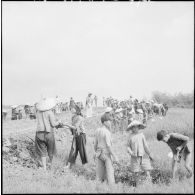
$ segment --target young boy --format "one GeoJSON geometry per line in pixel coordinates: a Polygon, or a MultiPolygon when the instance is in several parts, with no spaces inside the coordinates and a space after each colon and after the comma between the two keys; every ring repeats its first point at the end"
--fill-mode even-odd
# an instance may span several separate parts
{"type": "Polygon", "coordinates": [[[150,151],[149,150],[147,142],[143,133],[140,132],[140,130],[145,128],[146,126],[144,125],[140,122],[136,120],[134,120],[128,126],[127,131],[132,131],[128,140],[127,149],[128,152],[131,156],[131,169],[136,175],[136,179],[137,181],[138,174],[141,170],[145,172],[147,176],[147,177],[150,181],[150,170],[152,170],[151,163],[150,165],[150,160],[153,160],[153,158],[150,151]],[[148,157],[149,155],[149,159],[148,157]]]}
{"type": "Polygon", "coordinates": [[[180,162],[181,158],[183,158],[185,162],[185,167],[189,173],[191,178],[192,174],[192,168],[190,167],[191,159],[192,152],[190,147],[188,143],[189,139],[189,137],[183,135],[178,133],[168,133],[168,132],[164,130],[160,130],[162,131],[157,132],[157,140],[159,141],[163,141],[168,144],[168,145],[171,149],[173,154],[172,169],[173,178],[175,178],[175,174],[177,169],[177,162],[180,162]]]}

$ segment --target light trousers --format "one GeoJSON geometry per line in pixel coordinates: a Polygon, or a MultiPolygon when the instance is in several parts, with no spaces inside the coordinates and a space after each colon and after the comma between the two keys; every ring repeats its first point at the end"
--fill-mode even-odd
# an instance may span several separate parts
{"type": "Polygon", "coordinates": [[[107,180],[108,184],[112,184],[115,183],[114,172],[114,170],[111,158],[109,156],[105,156],[103,161],[101,158],[97,158],[96,173],[98,181],[99,180],[103,182],[103,181],[107,180]]]}

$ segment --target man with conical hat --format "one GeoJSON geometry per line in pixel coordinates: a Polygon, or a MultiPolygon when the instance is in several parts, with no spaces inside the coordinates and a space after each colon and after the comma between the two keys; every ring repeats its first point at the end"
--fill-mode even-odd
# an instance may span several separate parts
{"type": "Polygon", "coordinates": [[[61,122],[57,121],[54,114],[52,110],[56,105],[56,100],[52,98],[45,98],[36,104],[37,114],[37,126],[35,140],[35,146],[36,152],[41,159],[42,165],[44,170],[46,170],[46,160],[47,154],[48,154],[50,161],[50,163],[52,163],[53,157],[56,153],[56,149],[54,133],[55,128],[61,127],[63,125],[61,122]]]}

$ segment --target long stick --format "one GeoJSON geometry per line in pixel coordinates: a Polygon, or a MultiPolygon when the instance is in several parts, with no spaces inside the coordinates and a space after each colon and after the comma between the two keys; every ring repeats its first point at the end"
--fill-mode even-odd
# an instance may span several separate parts
{"type": "Polygon", "coordinates": [[[27,136],[25,137],[27,137],[33,141],[35,144],[35,141],[31,138],[27,136]]]}

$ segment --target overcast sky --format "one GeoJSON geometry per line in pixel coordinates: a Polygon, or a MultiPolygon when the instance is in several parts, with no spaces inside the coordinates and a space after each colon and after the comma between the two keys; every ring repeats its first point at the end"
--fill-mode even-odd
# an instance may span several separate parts
{"type": "Polygon", "coordinates": [[[131,95],[138,98],[146,97],[150,97],[152,91],[157,90],[173,94],[177,92],[189,93],[194,89],[194,53],[194,2],[181,2],[79,2],[2,2],[3,64],[3,104],[21,104],[27,102],[33,103],[44,96],[54,97],[57,95],[65,101],[68,101],[71,96],[78,101],[83,101],[89,92],[97,95],[102,101],[102,96],[112,96],[120,99],[127,98],[131,95]]]}

